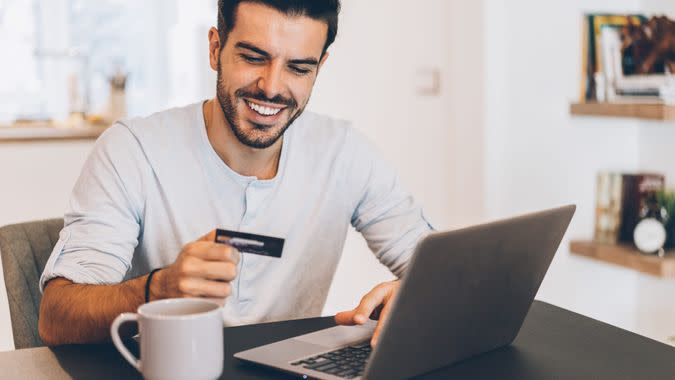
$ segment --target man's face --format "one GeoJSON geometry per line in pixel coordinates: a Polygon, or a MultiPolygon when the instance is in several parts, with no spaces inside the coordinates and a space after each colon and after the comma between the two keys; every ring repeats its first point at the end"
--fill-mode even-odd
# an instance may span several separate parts
{"type": "Polygon", "coordinates": [[[328,55],[321,56],[327,33],[327,24],[304,16],[288,16],[264,5],[244,2],[238,6],[235,25],[230,32],[221,53],[211,51],[213,68],[213,54],[219,54],[216,64],[218,74],[217,97],[227,121],[240,142],[250,147],[264,149],[274,144],[291,124],[303,111],[308,101],[320,66],[328,55]]]}

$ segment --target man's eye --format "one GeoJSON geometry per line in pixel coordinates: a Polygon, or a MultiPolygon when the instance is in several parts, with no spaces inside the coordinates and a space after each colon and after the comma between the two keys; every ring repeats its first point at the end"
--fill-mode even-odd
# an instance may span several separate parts
{"type": "Polygon", "coordinates": [[[247,61],[251,63],[261,63],[265,60],[263,58],[250,56],[248,55],[242,54],[241,57],[245,59],[247,61]]]}
{"type": "Polygon", "coordinates": [[[298,67],[292,66],[289,68],[295,73],[299,75],[304,75],[308,74],[311,70],[307,69],[303,69],[298,67]]]}

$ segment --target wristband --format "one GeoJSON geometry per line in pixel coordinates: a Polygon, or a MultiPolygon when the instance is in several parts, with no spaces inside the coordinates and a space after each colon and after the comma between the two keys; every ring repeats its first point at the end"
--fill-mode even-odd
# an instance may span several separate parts
{"type": "Polygon", "coordinates": [[[156,268],[150,272],[146,280],[145,287],[145,302],[148,303],[149,301],[149,293],[151,280],[155,273],[164,268],[156,268]]]}

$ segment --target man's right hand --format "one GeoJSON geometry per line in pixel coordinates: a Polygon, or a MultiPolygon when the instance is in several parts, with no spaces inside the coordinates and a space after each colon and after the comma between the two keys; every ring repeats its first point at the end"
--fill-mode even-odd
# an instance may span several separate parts
{"type": "Polygon", "coordinates": [[[150,300],[184,297],[203,297],[223,300],[231,294],[231,282],[236,278],[237,268],[240,258],[239,251],[230,246],[215,242],[215,229],[198,240],[185,245],[174,263],[158,271],[152,278],[150,288],[150,300]]]}
{"type": "MultiPolygon", "coordinates": [[[[39,334],[45,344],[49,345],[102,342],[110,338],[110,324],[120,313],[134,311],[144,302],[144,288],[148,276],[144,275],[118,284],[104,285],[78,284],[64,278],[54,278],[46,284],[40,307],[39,334]]],[[[196,241],[185,245],[174,263],[156,272],[150,283],[150,300],[179,297],[207,297],[221,303],[231,294],[230,282],[236,278],[236,269],[241,255],[237,250],[229,246],[215,242],[215,230],[196,241]]]]}

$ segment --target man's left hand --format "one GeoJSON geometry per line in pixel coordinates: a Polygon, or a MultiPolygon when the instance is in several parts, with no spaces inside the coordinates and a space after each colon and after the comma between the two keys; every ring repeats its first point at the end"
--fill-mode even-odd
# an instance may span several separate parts
{"type": "Polygon", "coordinates": [[[377,325],[371,340],[371,346],[375,347],[380,332],[387,319],[394,299],[400,286],[400,280],[396,280],[389,282],[381,283],[374,288],[361,299],[360,303],[355,309],[341,312],[335,315],[335,320],[338,325],[363,325],[375,311],[381,308],[377,325]]]}

